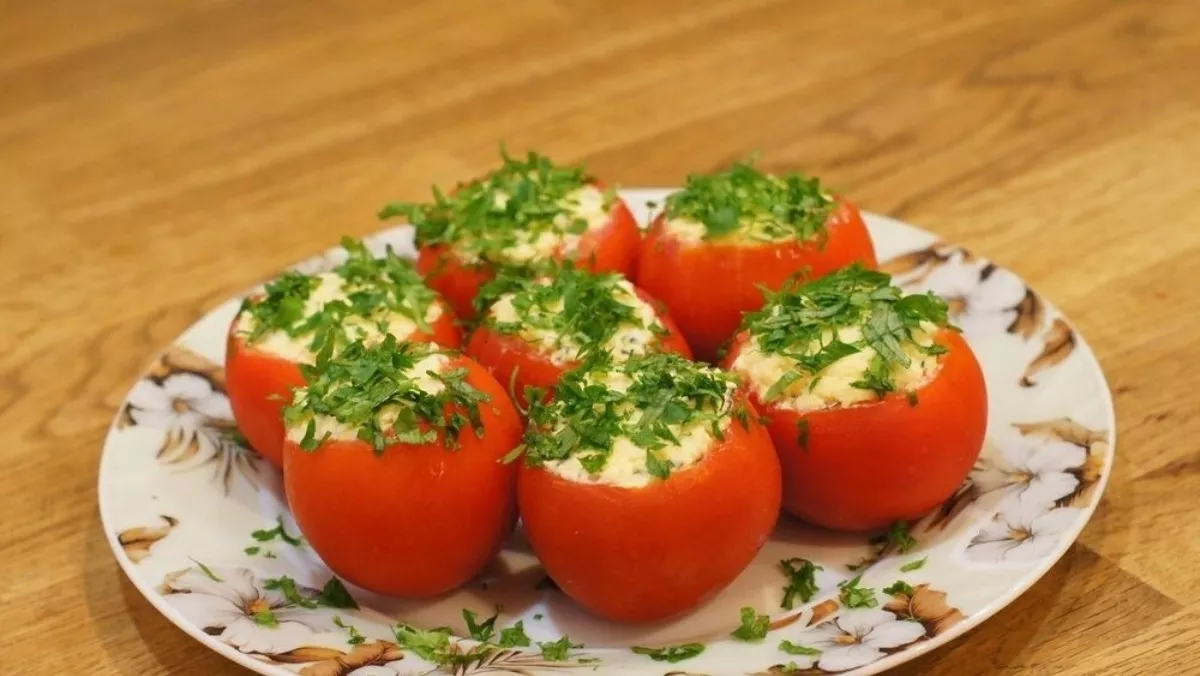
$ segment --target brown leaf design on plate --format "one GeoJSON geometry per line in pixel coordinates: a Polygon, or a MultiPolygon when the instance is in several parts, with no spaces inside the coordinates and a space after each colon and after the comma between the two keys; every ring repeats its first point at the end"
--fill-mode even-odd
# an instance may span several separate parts
{"type": "Polygon", "coordinates": [[[945,592],[934,590],[926,584],[916,586],[911,597],[905,594],[896,594],[883,608],[902,618],[920,622],[926,628],[927,638],[936,636],[966,618],[960,610],[949,605],[946,600],[947,596],[945,592]]]}
{"type": "Polygon", "coordinates": [[[150,549],[153,544],[166,537],[178,523],[178,519],[165,515],[159,515],[166,522],[163,526],[141,527],[129,528],[118,533],[118,541],[126,554],[132,562],[138,563],[150,556],[150,549]]]}
{"type": "Polygon", "coordinates": [[[963,511],[979,498],[979,490],[969,478],[958,491],[944,502],[938,509],[929,516],[923,527],[923,532],[929,532],[937,530],[943,530],[963,511]]]}
{"type": "Polygon", "coordinates": [[[833,599],[828,599],[813,607],[811,616],[806,626],[813,626],[819,623],[836,611],[839,607],[839,602],[833,599]]]}
{"type": "Polygon", "coordinates": [[[160,357],[150,369],[148,373],[150,377],[161,379],[174,373],[186,372],[195,374],[208,379],[215,389],[225,392],[225,374],[222,366],[179,344],[174,344],[163,352],[160,357]]]}
{"type": "Polygon", "coordinates": [[[1036,385],[1033,377],[1039,373],[1062,362],[1075,350],[1076,340],[1074,333],[1062,318],[1056,318],[1044,337],[1044,346],[1041,352],[1027,367],[1020,381],[1022,387],[1032,387],[1036,385]]]}
{"type": "Polygon", "coordinates": [[[1020,335],[1026,340],[1031,340],[1041,328],[1045,319],[1045,307],[1043,301],[1026,285],[1024,297],[1012,309],[1016,312],[1016,316],[1007,328],[1008,333],[1020,335]]]}
{"type": "Polygon", "coordinates": [[[775,620],[768,625],[768,631],[774,631],[787,627],[795,623],[800,620],[802,613],[796,612],[775,620]]]}
{"type": "MultiPolygon", "coordinates": [[[[464,650],[460,644],[455,643],[450,646],[450,654],[461,656],[451,672],[455,676],[473,676],[477,674],[494,673],[519,674],[525,676],[533,676],[545,670],[555,670],[576,668],[581,666],[578,661],[554,662],[545,660],[540,654],[515,650],[491,648],[482,649],[478,646],[470,650],[464,650]]],[[[582,666],[594,666],[589,663],[582,666]]]]}
{"type": "Polygon", "coordinates": [[[317,646],[302,646],[292,650],[280,653],[263,654],[272,661],[285,664],[302,664],[335,660],[346,655],[343,651],[332,648],[317,646]]]}
{"type": "Polygon", "coordinates": [[[308,647],[297,649],[306,653],[295,655],[296,651],[285,653],[288,657],[281,660],[279,655],[269,656],[276,661],[286,663],[296,663],[313,662],[300,670],[301,676],[345,676],[355,670],[363,667],[381,665],[402,659],[404,655],[403,651],[394,643],[387,641],[375,641],[355,646],[349,653],[327,648],[308,647]],[[324,656],[317,659],[300,659],[319,654],[324,656]]]}
{"type": "Polygon", "coordinates": [[[1086,448],[1090,448],[1094,443],[1104,441],[1107,436],[1105,432],[1091,429],[1068,418],[1058,418],[1053,420],[1031,423],[1015,423],[1014,427],[1024,436],[1040,436],[1060,440],[1086,448]]]}

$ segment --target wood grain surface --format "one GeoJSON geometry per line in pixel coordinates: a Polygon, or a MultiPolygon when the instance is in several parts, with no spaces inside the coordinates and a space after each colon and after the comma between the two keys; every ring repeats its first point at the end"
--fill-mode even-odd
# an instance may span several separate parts
{"type": "Polygon", "coordinates": [[[894,673],[944,675],[1200,674],[1200,518],[1200,416],[1195,415],[1200,361],[1190,358],[1200,327],[1200,5],[1192,0],[850,1],[581,0],[296,2],[284,0],[0,0],[0,424],[7,433],[0,449],[0,671],[6,674],[201,675],[245,673],[170,626],[123,577],[108,549],[97,516],[95,487],[100,444],[120,401],[152,354],[223,298],[348,234],[375,230],[374,209],[388,198],[409,198],[490,167],[499,141],[586,163],[600,175],[625,185],[667,185],[761,148],[765,167],[815,172],[871,210],[909,219],[1014,269],[1062,307],[1100,357],[1116,396],[1120,435],[1115,472],[1100,509],[1079,543],[1031,592],[966,637],[894,673]]]}

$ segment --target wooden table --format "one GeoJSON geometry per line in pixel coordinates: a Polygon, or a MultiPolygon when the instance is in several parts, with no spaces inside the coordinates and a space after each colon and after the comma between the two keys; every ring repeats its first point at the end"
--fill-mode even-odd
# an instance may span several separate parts
{"type": "Polygon", "coordinates": [[[871,2],[522,0],[515,2],[294,2],[282,0],[0,0],[0,424],[7,431],[0,494],[0,664],[6,674],[244,674],[173,627],[144,601],[117,569],[98,522],[95,493],[98,450],[115,409],[149,357],[215,303],[272,271],[324,247],[342,233],[364,234],[377,227],[371,213],[387,198],[411,198],[491,166],[498,141],[579,161],[627,185],[676,185],[687,171],[713,168],[760,148],[766,168],[804,168],[854,196],[864,207],[917,222],[1018,271],[1063,308],[1097,352],[1116,393],[1121,440],[1112,484],[1080,543],[1028,594],[973,633],[897,674],[1200,674],[1199,521],[1190,510],[1200,505],[1200,416],[1195,415],[1200,362],[1192,355],[1200,328],[1200,3],[1084,0],[994,2],[875,0],[871,2]]]}

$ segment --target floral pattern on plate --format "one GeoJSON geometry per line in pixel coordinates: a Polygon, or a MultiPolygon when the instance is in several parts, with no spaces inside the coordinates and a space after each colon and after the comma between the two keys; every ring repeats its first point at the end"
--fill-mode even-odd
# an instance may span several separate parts
{"type": "MultiPolygon", "coordinates": [[[[232,422],[222,368],[226,330],[239,305],[235,298],[206,316],[163,353],[133,388],[116,417],[102,456],[99,493],[102,518],[117,560],[141,592],[165,615],[194,637],[242,665],[264,674],[322,676],[403,676],[435,672],[539,674],[614,670],[653,674],[839,673],[859,675],[878,673],[961,635],[1010,602],[1043,574],[1074,540],[1099,501],[1113,458],[1113,419],[1107,387],[1087,347],[1054,308],[1014,274],[905,224],[871,215],[866,218],[884,267],[911,289],[927,289],[947,298],[986,371],[991,419],[985,450],[962,489],[910,529],[915,546],[865,535],[834,535],[785,522],[740,579],[700,610],[669,624],[633,628],[610,625],[581,612],[546,578],[518,531],[484,578],[445,598],[424,602],[402,602],[350,588],[359,610],[311,606],[266,585],[268,580],[291,576],[299,599],[310,599],[331,574],[307,547],[252,537],[252,532],[280,523],[294,534],[278,472],[244,445],[232,422]],[[449,626],[457,636],[466,636],[460,612],[468,607],[484,616],[503,605],[497,626],[523,622],[533,645],[510,650],[452,637],[447,648],[456,656],[441,668],[400,645],[391,627],[399,620],[423,627],[449,626]],[[821,566],[812,602],[792,610],[778,609],[783,580],[777,562],[790,557],[808,558],[821,566]],[[874,608],[843,608],[836,586],[857,573],[863,586],[879,590],[902,579],[913,591],[879,595],[874,608]],[[770,615],[766,640],[748,644],[728,637],[743,606],[770,615]],[[631,652],[630,645],[668,646],[698,641],[707,644],[704,652],[674,665],[631,652]],[[586,646],[559,663],[545,659],[536,644],[566,636],[586,646]],[[813,654],[788,655],[778,648],[783,639],[812,649],[813,654]]],[[[367,242],[377,251],[390,244],[403,255],[414,255],[410,229],[392,228],[367,242]]],[[[307,272],[327,271],[345,255],[335,248],[299,264],[307,272]]],[[[636,214],[649,202],[662,202],[664,191],[624,191],[636,214]]]]}

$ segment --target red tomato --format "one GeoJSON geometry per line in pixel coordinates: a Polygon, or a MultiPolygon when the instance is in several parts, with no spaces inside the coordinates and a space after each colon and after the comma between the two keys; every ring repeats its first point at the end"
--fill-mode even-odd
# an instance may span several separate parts
{"type": "MultiPolygon", "coordinates": [[[[618,272],[629,277],[634,270],[641,234],[633,215],[622,199],[616,197],[610,211],[610,220],[604,227],[586,232],[581,238],[577,250],[571,257],[583,268],[596,272],[618,272]]],[[[417,270],[427,278],[428,285],[440,293],[462,319],[473,319],[476,314],[473,302],[481,286],[494,277],[494,270],[486,263],[472,265],[463,263],[448,245],[431,245],[420,250],[417,263],[417,270]]],[[[555,254],[555,258],[563,258],[561,252],[555,254]]]]}
{"type": "Polygon", "coordinates": [[[754,244],[703,242],[695,245],[684,243],[664,231],[665,215],[660,214],[642,242],[636,279],[638,284],[667,305],[697,357],[709,361],[715,360],[719,349],[737,331],[743,313],[760,309],[764,301],[759,285],[776,290],[794,274],[808,268],[813,280],[857,261],[873,270],[877,265],[874,250],[865,224],[857,208],[840,197],[835,197],[836,207],[826,221],[827,237],[823,245],[815,241],[754,244]]]}
{"type": "Polygon", "coordinates": [[[607,619],[626,622],[662,621],[696,607],[721,591],[743,571],[772,533],[780,506],[780,466],[767,432],[751,414],[748,429],[736,421],[698,463],[642,488],[575,483],[541,468],[521,465],[518,475],[518,502],[526,535],[536,555],[562,591],[588,610],[607,619]]]}
{"type": "MultiPolygon", "coordinates": [[[[981,451],[987,423],[987,396],[983,374],[971,349],[959,333],[943,329],[934,339],[947,349],[936,377],[917,390],[915,406],[904,393],[893,393],[876,402],[802,412],[762,404],[753,394],[752,398],[770,420],[770,432],[783,469],[784,510],[814,524],[841,531],[863,531],[884,528],[897,521],[913,521],[933,510],[959,489],[981,451]]],[[[731,366],[746,339],[740,335],[725,362],[731,366]]]]}
{"type": "MultiPolygon", "coordinates": [[[[244,338],[233,331],[238,322],[236,318],[231,324],[227,339],[225,370],[226,386],[233,414],[238,428],[252,448],[277,467],[283,467],[282,446],[284,434],[282,410],[290,403],[293,389],[305,384],[297,363],[256,349],[246,344],[244,338]]],[[[460,348],[462,341],[461,331],[451,310],[439,300],[443,311],[428,333],[419,330],[401,339],[412,342],[432,342],[448,348],[460,348]]]]}
{"type": "Polygon", "coordinates": [[[474,361],[462,356],[452,359],[446,369],[466,367],[466,382],[492,398],[479,407],[484,430],[480,439],[468,428],[460,434],[458,449],[446,450],[440,441],[428,444],[392,444],[379,453],[364,441],[327,441],[310,453],[289,440],[284,442],[284,482],[289,505],[302,533],[322,560],[338,575],[360,587],[385,595],[412,598],[435,596],[453,589],[470,580],[492,559],[515,524],[514,467],[499,460],[521,442],[522,422],[502,386],[474,361]]]}
{"type": "MultiPolygon", "coordinates": [[[[512,385],[511,394],[521,402],[525,401],[523,394],[528,387],[538,388],[549,394],[564,373],[578,364],[572,363],[561,365],[555,363],[535,346],[516,335],[498,333],[485,324],[475,330],[467,344],[466,353],[481,363],[502,383],[512,385]]],[[[660,321],[667,332],[660,344],[662,351],[676,353],[692,360],[692,352],[675,324],[663,307],[642,290],[637,289],[638,297],[655,307],[660,321]]]]}

